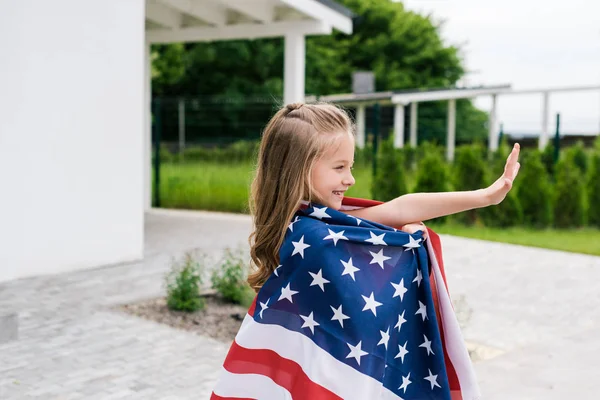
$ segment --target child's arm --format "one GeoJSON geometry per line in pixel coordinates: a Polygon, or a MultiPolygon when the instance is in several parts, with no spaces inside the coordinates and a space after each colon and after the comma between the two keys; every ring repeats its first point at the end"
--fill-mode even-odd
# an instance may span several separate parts
{"type": "Polygon", "coordinates": [[[516,143],[507,160],[503,175],[487,188],[470,191],[435,193],[415,193],[404,195],[383,204],[367,208],[346,212],[352,215],[370,220],[390,226],[400,226],[417,221],[424,221],[439,217],[457,213],[472,209],[498,204],[503,200],[511,188],[519,169],[518,157],[520,148],[516,143]]]}

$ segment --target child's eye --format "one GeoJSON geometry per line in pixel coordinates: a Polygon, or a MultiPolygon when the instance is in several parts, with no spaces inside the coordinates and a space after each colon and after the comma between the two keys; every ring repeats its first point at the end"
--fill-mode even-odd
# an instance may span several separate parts
{"type": "Polygon", "coordinates": [[[339,166],[334,169],[336,169],[340,170],[344,168],[343,164],[342,166],[339,166]]]}

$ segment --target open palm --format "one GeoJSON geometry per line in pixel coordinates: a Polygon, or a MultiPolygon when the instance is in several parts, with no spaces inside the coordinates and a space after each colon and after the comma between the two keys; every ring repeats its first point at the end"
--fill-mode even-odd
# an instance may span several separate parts
{"type": "Polygon", "coordinates": [[[486,188],[487,195],[491,205],[496,205],[502,202],[512,187],[520,168],[520,164],[518,161],[520,150],[520,145],[516,143],[507,159],[504,170],[504,172],[501,177],[496,180],[493,184],[486,188]]]}

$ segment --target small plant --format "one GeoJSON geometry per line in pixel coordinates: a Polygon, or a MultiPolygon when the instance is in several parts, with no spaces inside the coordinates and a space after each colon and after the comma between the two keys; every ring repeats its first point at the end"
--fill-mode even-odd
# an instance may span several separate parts
{"type": "Polygon", "coordinates": [[[167,305],[169,309],[178,311],[193,312],[204,308],[204,302],[199,293],[202,282],[202,269],[200,263],[194,260],[191,254],[187,253],[182,263],[174,263],[172,270],[166,275],[167,305]]]}
{"type": "Polygon", "coordinates": [[[374,177],[371,190],[373,198],[382,201],[388,201],[407,193],[408,192],[405,180],[405,174],[403,168],[403,158],[401,153],[393,147],[392,137],[382,142],[377,155],[378,165],[377,172],[374,177]]]}
{"type": "Polygon", "coordinates": [[[245,266],[247,263],[243,258],[240,251],[235,252],[226,248],[224,257],[219,265],[213,272],[211,277],[212,287],[220,293],[225,300],[234,303],[249,306],[253,301],[255,294],[246,281],[247,271],[245,266]]]}

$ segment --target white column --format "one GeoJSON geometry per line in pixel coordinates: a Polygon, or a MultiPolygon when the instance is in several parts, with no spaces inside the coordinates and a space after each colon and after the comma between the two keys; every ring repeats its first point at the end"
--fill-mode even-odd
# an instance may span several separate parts
{"type": "Polygon", "coordinates": [[[447,149],[446,157],[448,161],[454,161],[455,141],[456,115],[456,99],[452,99],[448,101],[448,107],[447,130],[447,149]]]}
{"type": "Polygon", "coordinates": [[[185,149],[185,100],[180,98],[178,105],[178,117],[179,139],[179,150],[181,154],[185,149]]]}
{"type": "Polygon", "coordinates": [[[404,104],[395,104],[394,123],[394,148],[400,148],[404,147],[404,104]]]}
{"type": "Polygon", "coordinates": [[[303,34],[291,33],[286,35],[284,40],[285,44],[284,61],[284,104],[304,101],[305,91],[305,38],[303,34]]]}
{"type": "Polygon", "coordinates": [[[356,146],[362,149],[365,145],[365,130],[366,120],[365,115],[366,105],[358,105],[356,112],[356,146]]]}
{"type": "Polygon", "coordinates": [[[412,104],[411,102],[410,117],[410,145],[412,148],[416,148],[417,144],[417,133],[418,111],[418,104],[417,102],[413,102],[412,104]]]}
{"type": "Polygon", "coordinates": [[[542,127],[538,145],[540,150],[544,149],[548,142],[549,130],[549,92],[544,92],[543,95],[542,123],[542,127]]]}
{"type": "Polygon", "coordinates": [[[152,98],[151,91],[151,47],[150,43],[145,43],[144,76],[144,84],[145,88],[144,93],[144,154],[143,158],[144,168],[144,210],[150,209],[152,204],[152,195],[151,191],[152,183],[152,123],[151,102],[152,98]]]}
{"type": "Polygon", "coordinates": [[[497,132],[496,126],[497,104],[497,96],[495,93],[492,97],[492,103],[490,112],[488,125],[489,125],[488,146],[489,152],[494,152],[498,149],[497,132]]]}

